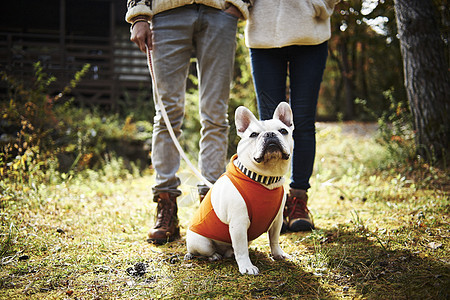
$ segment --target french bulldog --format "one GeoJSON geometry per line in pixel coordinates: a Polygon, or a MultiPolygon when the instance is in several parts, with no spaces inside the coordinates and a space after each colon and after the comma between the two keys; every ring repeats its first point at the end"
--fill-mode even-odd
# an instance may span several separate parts
{"type": "Polygon", "coordinates": [[[257,120],[250,110],[242,106],[238,107],[235,112],[235,122],[238,135],[241,139],[237,148],[237,153],[233,157],[227,167],[227,171],[215,183],[201,203],[187,231],[186,237],[187,253],[184,259],[191,259],[196,256],[208,257],[212,261],[230,257],[234,254],[235,259],[242,274],[258,275],[259,269],[250,261],[248,247],[250,242],[265,232],[268,232],[272,257],[276,259],[285,259],[290,257],[281,248],[279,244],[279,237],[283,219],[283,211],[286,198],[283,186],[284,176],[288,170],[293,148],[292,132],[294,128],[292,112],[288,103],[282,101],[274,112],[273,119],[262,121],[257,120]]]}

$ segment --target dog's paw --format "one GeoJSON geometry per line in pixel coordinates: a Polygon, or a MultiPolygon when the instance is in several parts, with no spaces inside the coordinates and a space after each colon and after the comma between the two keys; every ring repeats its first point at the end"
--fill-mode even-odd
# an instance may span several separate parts
{"type": "Polygon", "coordinates": [[[193,254],[189,253],[188,253],[184,256],[184,260],[192,260],[195,256],[193,254]]]}
{"type": "Polygon", "coordinates": [[[280,252],[282,253],[278,253],[275,255],[276,254],[272,254],[272,257],[276,260],[280,260],[291,259],[291,256],[288,254],[282,251],[280,252]]]}
{"type": "Polygon", "coordinates": [[[230,248],[226,250],[223,257],[226,258],[232,258],[234,256],[234,252],[232,247],[230,247],[230,248]]]}
{"type": "Polygon", "coordinates": [[[271,245],[271,254],[273,259],[278,260],[290,259],[291,257],[291,256],[283,251],[279,245],[271,245]]]}
{"type": "Polygon", "coordinates": [[[217,261],[222,259],[222,255],[218,254],[219,253],[215,253],[207,259],[209,259],[209,261],[217,261]]]}
{"type": "Polygon", "coordinates": [[[239,265],[239,270],[241,274],[258,275],[259,273],[259,269],[255,266],[251,264],[248,265],[240,266],[239,265]]]}

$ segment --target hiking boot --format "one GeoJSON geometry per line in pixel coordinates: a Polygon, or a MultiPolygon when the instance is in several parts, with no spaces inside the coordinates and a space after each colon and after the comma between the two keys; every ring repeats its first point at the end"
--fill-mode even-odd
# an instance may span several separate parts
{"type": "Polygon", "coordinates": [[[149,231],[148,238],[147,242],[152,242],[158,244],[162,244],[176,240],[180,237],[178,222],[176,196],[171,195],[168,193],[161,193],[156,197],[157,207],[157,213],[156,222],[154,228],[149,231]]]}
{"type": "Polygon", "coordinates": [[[289,223],[287,217],[283,216],[283,221],[281,231],[280,231],[282,234],[287,232],[289,227],[289,223]]]}
{"type": "Polygon", "coordinates": [[[199,194],[199,196],[200,204],[202,202],[206,195],[207,194],[199,194]]]}
{"type": "Polygon", "coordinates": [[[286,203],[284,215],[288,220],[288,230],[295,232],[302,231],[311,231],[314,227],[312,216],[309,211],[307,207],[307,202],[308,198],[306,190],[294,189],[290,189],[286,203]]]}
{"type": "Polygon", "coordinates": [[[200,203],[202,202],[209,190],[209,189],[210,188],[205,185],[198,185],[198,191],[200,203]]]}

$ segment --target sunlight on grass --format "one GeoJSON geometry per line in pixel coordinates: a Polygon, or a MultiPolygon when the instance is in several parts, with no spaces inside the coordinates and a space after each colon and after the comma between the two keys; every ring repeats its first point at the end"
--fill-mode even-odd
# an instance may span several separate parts
{"type": "Polygon", "coordinates": [[[109,164],[107,172],[86,171],[52,184],[31,186],[19,191],[3,188],[2,208],[0,212],[1,232],[0,299],[138,299],[161,298],[287,298],[313,299],[346,298],[385,298],[446,299],[449,295],[450,277],[448,251],[449,245],[449,198],[445,183],[449,179],[446,173],[428,166],[392,167],[406,164],[396,164],[395,158],[369,135],[344,132],[343,126],[319,124],[317,136],[317,157],[311,184],[309,206],[314,216],[316,231],[301,233],[288,233],[281,236],[281,246],[293,259],[281,262],[272,260],[266,234],[255,240],[250,247],[251,258],[261,271],[259,276],[241,276],[233,259],[211,263],[206,260],[184,261],[185,247],[184,235],[192,215],[199,203],[196,187],[198,180],[182,165],[179,175],[182,179],[182,195],[178,200],[182,239],[164,246],[157,246],[146,243],[146,234],[153,224],[156,205],[152,200],[151,186],[154,182],[154,175],[149,173],[139,176],[124,172],[117,165],[109,164]],[[146,268],[139,276],[131,272],[140,263],[146,268]]]}

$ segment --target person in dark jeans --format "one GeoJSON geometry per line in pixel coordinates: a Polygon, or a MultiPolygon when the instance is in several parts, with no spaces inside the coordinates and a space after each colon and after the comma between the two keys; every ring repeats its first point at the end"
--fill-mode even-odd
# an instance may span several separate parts
{"type": "Polygon", "coordinates": [[[276,14],[274,12],[275,3],[271,0],[256,0],[251,10],[246,29],[246,43],[250,50],[252,72],[257,98],[259,114],[262,120],[271,118],[275,109],[280,101],[286,101],[287,78],[289,81],[289,101],[294,115],[294,151],[292,159],[291,181],[284,213],[284,225],[282,230],[299,231],[307,231],[315,228],[312,217],[307,206],[308,198],[307,191],[310,187],[309,181],[312,174],[316,150],[315,127],[315,119],[318,96],[328,53],[328,40],[331,36],[330,23],[330,17],[338,0],[317,0],[313,1],[295,0],[277,1],[276,14]]]}

